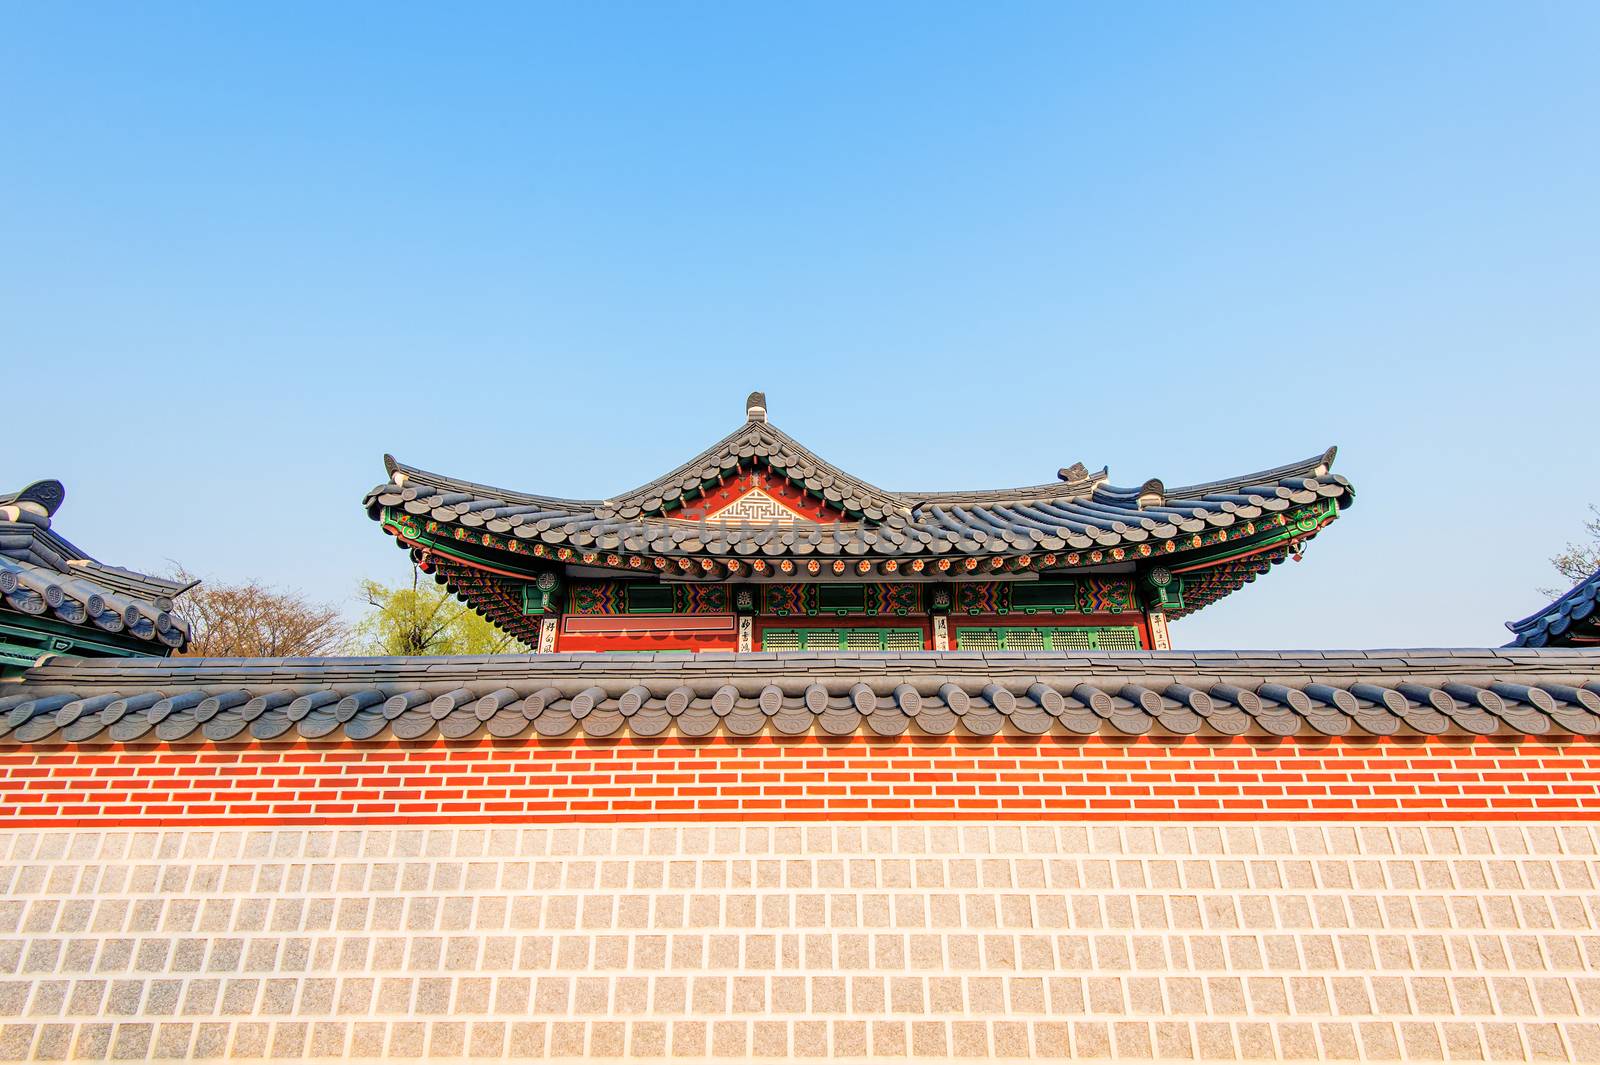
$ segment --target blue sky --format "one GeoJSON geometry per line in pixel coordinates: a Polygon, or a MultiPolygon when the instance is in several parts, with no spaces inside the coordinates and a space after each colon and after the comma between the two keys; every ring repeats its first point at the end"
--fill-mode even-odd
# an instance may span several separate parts
{"type": "Polygon", "coordinates": [[[1178,647],[1447,645],[1503,643],[1502,622],[1539,606],[1548,563],[1600,496],[1591,387],[1600,361],[1599,8],[1597,4],[1401,4],[342,5],[0,5],[0,361],[5,399],[4,483],[59,476],[70,490],[58,527],[103,560],[159,570],[171,558],[222,581],[256,577],[349,606],[359,577],[401,578],[404,561],[359,508],[387,450],[415,465],[526,490],[594,497],[647,480],[737,426],[748,390],[766,390],[774,422],[854,473],[893,489],[1037,484],[1079,459],[1127,484],[1158,475],[1171,485],[1268,467],[1337,445],[1359,500],[1305,557],[1174,628],[1178,647]]]}

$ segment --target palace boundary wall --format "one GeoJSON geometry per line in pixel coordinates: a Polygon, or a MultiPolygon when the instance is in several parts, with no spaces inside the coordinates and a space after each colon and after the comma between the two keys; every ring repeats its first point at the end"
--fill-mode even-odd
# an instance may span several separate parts
{"type": "Polygon", "coordinates": [[[0,838],[0,1059],[466,1059],[1025,1058],[1600,1061],[1600,835],[1592,824],[1600,748],[1594,741],[1460,738],[1342,740],[1049,738],[976,741],[841,739],[492,741],[13,747],[0,751],[0,801],[16,814],[0,838]]]}
{"type": "Polygon", "coordinates": [[[35,668],[0,706],[0,1060],[711,1061],[1126,1060],[1600,1061],[1600,656],[1496,651],[1156,656],[907,656],[616,661],[593,658],[66,663],[35,668]]]}

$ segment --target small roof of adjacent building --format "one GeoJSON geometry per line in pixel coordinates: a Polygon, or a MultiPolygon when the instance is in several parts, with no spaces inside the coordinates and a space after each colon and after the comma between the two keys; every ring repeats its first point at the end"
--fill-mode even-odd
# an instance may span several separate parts
{"type": "Polygon", "coordinates": [[[1600,574],[1598,570],[1540,610],[1520,620],[1505,623],[1514,636],[1509,647],[1600,647],[1600,574]]]}
{"type": "MultiPolygon", "coordinates": [[[[147,646],[151,655],[185,647],[190,635],[188,624],[173,612],[173,599],[184,587],[176,582],[99,562],[65,539],[53,526],[53,518],[65,500],[66,492],[59,480],[43,480],[0,496],[0,627],[36,629],[43,623],[60,637],[49,642],[57,650],[83,653],[81,638],[61,634],[79,630],[91,639],[113,639],[120,648],[147,646]]],[[[0,655],[9,665],[31,664],[32,648],[5,639],[0,655]]]]}

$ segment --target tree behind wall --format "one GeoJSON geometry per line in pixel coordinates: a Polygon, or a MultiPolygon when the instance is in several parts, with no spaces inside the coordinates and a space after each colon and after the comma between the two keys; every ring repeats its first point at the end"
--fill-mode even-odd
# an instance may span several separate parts
{"type": "Polygon", "coordinates": [[[1585,524],[1585,530],[1590,539],[1587,544],[1569,542],[1566,549],[1550,559],[1552,564],[1569,585],[1575,585],[1600,569],[1600,506],[1591,504],[1590,509],[1592,516],[1585,524]]]}
{"type": "MultiPolygon", "coordinates": [[[[173,611],[188,621],[193,634],[184,654],[191,657],[316,657],[338,654],[343,648],[349,631],[337,608],[310,602],[297,593],[275,589],[254,581],[244,584],[201,583],[178,596],[173,611]]],[[[194,577],[180,569],[173,578],[189,584],[194,577]]]]}
{"type": "Polygon", "coordinates": [[[446,655],[482,655],[522,651],[526,649],[519,641],[504,633],[431,580],[424,580],[413,566],[410,584],[392,587],[370,580],[362,582],[361,595],[372,609],[354,628],[352,645],[356,653],[397,656],[446,655]]]}

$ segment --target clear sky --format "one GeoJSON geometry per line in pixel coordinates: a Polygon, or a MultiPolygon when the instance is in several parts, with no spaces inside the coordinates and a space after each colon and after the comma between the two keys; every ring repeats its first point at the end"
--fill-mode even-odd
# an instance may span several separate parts
{"type": "Polygon", "coordinates": [[[60,477],[70,493],[57,527],[105,562],[277,583],[350,607],[359,577],[401,578],[405,561],[359,507],[363,491],[383,478],[381,455],[482,482],[554,494],[603,497],[653,477],[739,425],[745,393],[765,389],[774,422],[844,468],[888,488],[939,489],[1042,483],[1073,461],[1110,466],[1114,482],[1179,484],[1274,466],[1337,445],[1358,502],[1294,564],[1174,627],[1178,647],[1495,645],[1555,578],[1547,563],[1600,498],[1593,386],[1600,354],[1600,6],[1594,3],[1064,4],[26,4],[0,2],[0,482],[60,477]]]}

